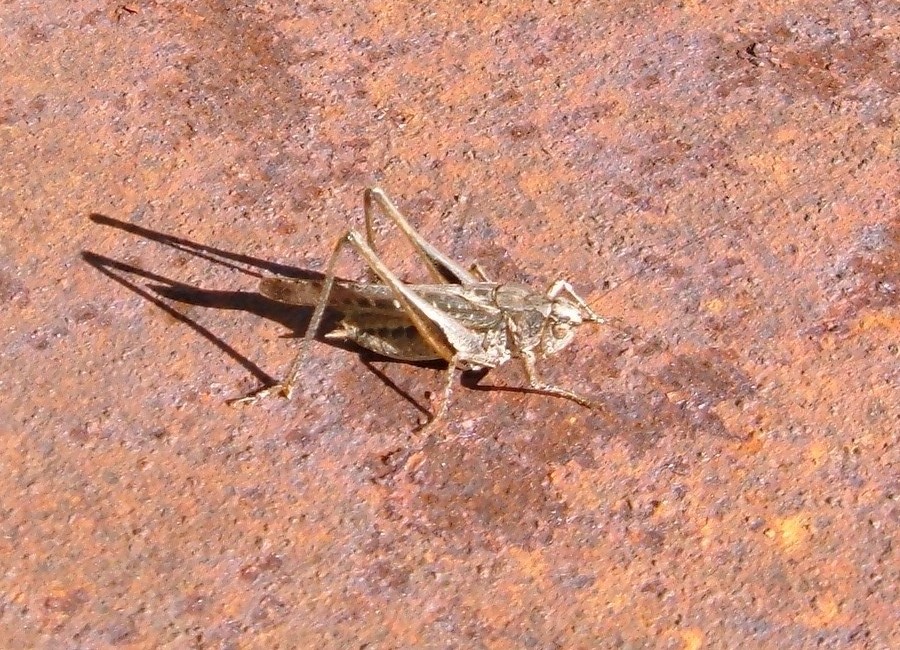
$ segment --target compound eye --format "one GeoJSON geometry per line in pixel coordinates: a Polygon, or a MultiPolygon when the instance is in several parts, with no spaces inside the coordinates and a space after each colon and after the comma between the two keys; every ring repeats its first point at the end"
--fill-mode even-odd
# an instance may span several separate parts
{"type": "Polygon", "coordinates": [[[552,326],[552,332],[553,336],[557,339],[563,339],[569,334],[570,330],[568,326],[560,324],[556,324],[552,326]]]}

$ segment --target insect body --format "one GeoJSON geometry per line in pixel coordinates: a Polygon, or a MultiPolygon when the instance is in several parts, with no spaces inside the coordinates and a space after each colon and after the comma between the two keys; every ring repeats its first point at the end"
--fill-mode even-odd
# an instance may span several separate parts
{"type": "Polygon", "coordinates": [[[381,189],[371,188],[364,192],[367,241],[353,229],[341,237],[334,249],[323,280],[300,280],[276,277],[263,279],[259,289],[264,296],[289,304],[316,306],[307,331],[285,381],[234,401],[248,404],[270,394],[291,395],[306,346],[317,333],[326,306],[342,312],[343,317],[338,328],[325,336],[349,341],[387,357],[408,361],[443,360],[448,362],[444,399],[430,422],[436,422],[446,411],[455,368],[468,369],[494,368],[514,358],[522,360],[531,390],[572,400],[585,406],[593,406],[588,399],[566,389],[541,382],[535,367],[536,360],[556,353],[570,343],[578,327],[585,322],[606,322],[591,310],[566,281],[558,280],[543,294],[522,284],[492,282],[477,265],[464,269],[433,247],[409,224],[381,189]],[[434,284],[414,285],[404,283],[382,262],[375,249],[372,221],[376,205],[396,224],[412,244],[435,280],[434,284]],[[382,283],[362,283],[336,279],[333,272],[340,253],[347,244],[355,249],[382,283]]]}

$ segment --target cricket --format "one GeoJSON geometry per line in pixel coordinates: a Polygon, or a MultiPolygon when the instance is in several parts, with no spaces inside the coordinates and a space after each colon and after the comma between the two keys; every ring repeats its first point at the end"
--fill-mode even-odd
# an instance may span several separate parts
{"type": "Polygon", "coordinates": [[[338,240],[327,263],[324,279],[263,278],[258,289],[262,295],[285,304],[314,307],[310,322],[284,380],[228,403],[249,405],[274,394],[290,398],[299,377],[308,345],[317,335],[327,307],[342,314],[336,329],[325,334],[326,338],[348,341],[385,357],[408,362],[442,360],[448,362],[441,401],[422,428],[427,428],[442,419],[448,410],[456,370],[481,370],[495,368],[515,358],[522,363],[531,392],[567,399],[589,408],[597,406],[589,398],[542,380],[536,368],[537,361],[559,352],[572,341],[577,329],[585,323],[608,323],[594,312],[565,279],[556,280],[545,293],[524,285],[491,281],[476,262],[467,270],[430,245],[409,223],[382,189],[374,187],[365,189],[363,199],[367,238],[351,228],[338,240]],[[374,218],[379,211],[409,240],[434,282],[430,284],[406,284],[379,257],[374,235],[374,218]],[[335,278],[335,269],[342,251],[348,246],[356,251],[378,281],[356,282],[335,278]]]}

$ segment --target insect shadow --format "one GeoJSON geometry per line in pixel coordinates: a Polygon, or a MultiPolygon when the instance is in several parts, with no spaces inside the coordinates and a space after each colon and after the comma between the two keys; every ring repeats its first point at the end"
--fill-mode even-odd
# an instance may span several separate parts
{"type": "MultiPolygon", "coordinates": [[[[89,251],[82,251],[81,256],[85,262],[110,279],[149,302],[176,320],[186,325],[220,349],[262,384],[275,383],[274,378],[210,330],[172,306],[168,301],[216,309],[244,311],[281,324],[291,332],[287,337],[300,337],[308,328],[314,308],[305,306],[289,305],[266,297],[255,291],[226,291],[202,289],[128,263],[89,251]]],[[[89,218],[96,224],[121,230],[130,234],[165,245],[185,253],[257,278],[265,277],[261,271],[289,278],[321,280],[326,276],[319,272],[276,263],[249,255],[235,253],[150,229],[94,212],[89,218]]],[[[316,341],[347,351],[358,353],[364,366],[401,397],[425,415],[429,413],[427,409],[373,364],[379,361],[396,362],[345,340],[327,338],[327,334],[340,318],[340,311],[328,309],[325,314],[323,326],[316,341]]],[[[466,387],[479,390],[529,390],[479,384],[487,371],[470,371],[463,373],[462,382],[466,387]]],[[[440,361],[400,361],[409,365],[437,370],[447,365],[440,361]]]]}
{"type": "MultiPolygon", "coordinates": [[[[727,434],[727,428],[707,406],[733,396],[742,399],[754,392],[748,379],[717,351],[670,354],[650,340],[644,340],[635,359],[666,354],[657,360],[657,369],[633,374],[640,379],[640,392],[631,387],[627,394],[604,396],[601,409],[592,415],[604,430],[630,433],[631,438],[641,441],[656,439],[647,432],[715,430],[727,434]],[[677,404],[671,403],[666,395],[674,392],[688,395],[677,404]]],[[[156,306],[218,347],[264,386],[271,386],[276,380],[209,330],[178,310],[171,302],[223,309],[245,311],[280,323],[299,337],[308,330],[314,314],[312,306],[276,300],[255,291],[219,291],[202,289],[90,251],[82,251],[82,258],[98,271],[156,306]]],[[[118,229],[257,278],[278,277],[277,286],[292,286],[290,280],[322,282],[327,274],[276,263],[244,254],[233,253],[99,214],[89,216],[95,224],[118,229]]],[[[386,358],[356,345],[348,339],[329,337],[328,322],[335,323],[342,311],[324,310],[326,327],[315,329],[315,340],[339,348],[360,353],[363,364],[406,401],[428,418],[431,412],[372,364],[376,360],[387,360],[435,369],[448,368],[445,362],[386,358]]],[[[540,394],[544,391],[522,386],[495,386],[480,383],[491,368],[463,370],[459,382],[468,389],[540,394]]],[[[621,330],[631,339],[633,334],[621,330]]]]}

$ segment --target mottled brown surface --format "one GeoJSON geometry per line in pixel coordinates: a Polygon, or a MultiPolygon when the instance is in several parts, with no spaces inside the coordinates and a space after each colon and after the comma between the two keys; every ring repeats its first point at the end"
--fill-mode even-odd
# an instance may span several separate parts
{"type": "MultiPolygon", "coordinates": [[[[0,351],[2,362],[0,514],[0,637],[3,647],[650,648],[899,648],[897,531],[900,340],[899,13],[896,2],[674,3],[373,3],[205,2],[8,2],[0,4],[0,351]],[[319,270],[341,230],[361,223],[361,190],[369,183],[384,186],[428,237],[459,260],[478,259],[492,275],[544,285],[558,275],[571,277],[599,312],[625,322],[629,332],[596,327],[543,367],[548,378],[599,399],[601,411],[522,392],[456,388],[448,422],[425,437],[410,432],[440,384],[439,370],[371,360],[325,344],[315,345],[296,399],[234,410],[223,402],[283,373],[308,313],[281,308],[255,293],[258,273],[319,270]]],[[[490,374],[482,384],[516,385],[523,373],[512,365],[490,374]]],[[[387,258],[412,276],[406,249],[395,248],[387,258]]]]}

